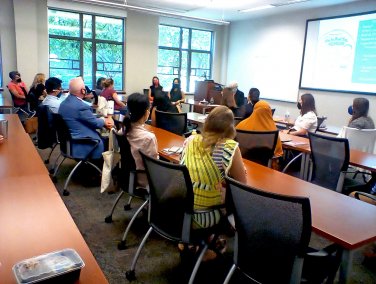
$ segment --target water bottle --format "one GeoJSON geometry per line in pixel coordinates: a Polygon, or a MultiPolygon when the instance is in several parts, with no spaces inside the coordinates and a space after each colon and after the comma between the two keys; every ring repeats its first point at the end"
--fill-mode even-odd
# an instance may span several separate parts
{"type": "Polygon", "coordinates": [[[215,98],[211,97],[210,102],[210,104],[214,104],[214,99],[215,98]]]}
{"type": "Polygon", "coordinates": [[[289,122],[290,115],[289,111],[286,111],[285,116],[285,121],[288,122],[289,122]]]}

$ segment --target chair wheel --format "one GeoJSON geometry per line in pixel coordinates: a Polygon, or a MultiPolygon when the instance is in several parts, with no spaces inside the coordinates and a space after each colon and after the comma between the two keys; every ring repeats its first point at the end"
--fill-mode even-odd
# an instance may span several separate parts
{"type": "Polygon", "coordinates": [[[53,183],[57,183],[57,179],[56,176],[51,176],[51,179],[53,183]]]}
{"type": "Polygon", "coordinates": [[[46,164],[49,164],[49,159],[47,159],[43,162],[46,164]]]}
{"type": "Polygon", "coordinates": [[[131,204],[127,204],[124,206],[124,210],[127,211],[131,210],[131,204]]]}
{"type": "Polygon", "coordinates": [[[127,248],[126,245],[126,241],[120,241],[117,246],[118,250],[125,250],[127,248]]]}
{"type": "Polygon", "coordinates": [[[105,223],[112,223],[112,215],[108,215],[110,216],[106,216],[105,219],[105,223]]]}
{"type": "Polygon", "coordinates": [[[126,279],[131,282],[132,281],[136,280],[135,271],[136,270],[128,270],[130,271],[126,271],[125,276],[126,274],[126,279]]]}
{"type": "Polygon", "coordinates": [[[64,196],[69,196],[70,194],[71,193],[67,190],[64,190],[63,193],[64,196]]]}

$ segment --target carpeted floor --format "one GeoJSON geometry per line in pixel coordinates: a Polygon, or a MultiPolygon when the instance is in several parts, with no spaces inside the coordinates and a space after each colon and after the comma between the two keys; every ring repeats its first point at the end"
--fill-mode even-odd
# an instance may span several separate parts
{"type": "MultiPolygon", "coordinates": [[[[111,284],[126,283],[125,274],[126,270],[130,268],[132,260],[138,245],[148,228],[146,214],[142,214],[136,221],[129,234],[127,240],[128,249],[121,251],[117,249],[117,243],[121,238],[125,228],[141,201],[135,201],[130,211],[124,211],[123,207],[127,200],[127,196],[123,196],[114,212],[112,224],[105,223],[104,219],[109,212],[117,194],[100,194],[99,179],[93,169],[85,168],[76,173],[69,186],[70,195],[61,197],[98,262],[106,277],[111,284]]],[[[132,283],[186,283],[185,276],[186,272],[180,261],[180,256],[176,245],[163,239],[155,234],[152,234],[141,253],[136,270],[137,280],[132,283]]],[[[232,239],[230,239],[227,257],[206,263],[201,269],[197,278],[197,283],[222,283],[231,263],[231,251],[232,239]]],[[[354,258],[354,265],[351,283],[376,283],[376,267],[368,268],[362,265],[364,250],[370,249],[371,245],[361,250],[356,252],[354,258]]],[[[65,179],[75,163],[71,161],[64,162],[58,175],[57,189],[61,194],[65,179]]],[[[327,241],[313,234],[311,240],[311,245],[318,248],[326,245],[327,241]]],[[[245,283],[243,277],[238,273],[230,283],[245,283]]],[[[43,160],[49,154],[47,150],[38,150],[43,160]]],[[[56,157],[57,149],[51,160],[51,163],[56,157]]]]}

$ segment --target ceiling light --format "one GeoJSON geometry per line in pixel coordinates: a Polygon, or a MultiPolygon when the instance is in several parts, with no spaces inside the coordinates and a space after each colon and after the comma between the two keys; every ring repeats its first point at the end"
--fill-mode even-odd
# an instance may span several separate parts
{"type": "Polygon", "coordinates": [[[226,25],[230,24],[230,22],[221,20],[215,20],[211,19],[188,16],[182,14],[165,11],[157,9],[152,9],[129,5],[125,3],[125,4],[118,3],[102,0],[72,0],[73,2],[77,2],[90,4],[94,4],[102,6],[119,8],[127,10],[131,10],[164,16],[168,17],[184,19],[214,24],[221,25],[226,25]]]}
{"type": "Polygon", "coordinates": [[[271,5],[262,5],[264,6],[260,6],[252,8],[241,10],[239,12],[243,13],[257,11],[271,8],[275,8],[275,6],[271,5]]]}

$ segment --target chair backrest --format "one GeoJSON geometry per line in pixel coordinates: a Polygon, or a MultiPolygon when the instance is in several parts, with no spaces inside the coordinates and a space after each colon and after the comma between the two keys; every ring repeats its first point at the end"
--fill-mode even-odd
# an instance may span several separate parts
{"type": "MultiPolygon", "coordinates": [[[[121,135],[115,134],[117,141],[119,148],[120,146],[121,166],[121,173],[118,177],[119,179],[118,181],[120,185],[123,189],[129,186],[129,184],[130,172],[136,170],[136,166],[135,161],[131,152],[131,148],[127,138],[125,135],[121,135]]],[[[130,191],[134,189],[133,188],[127,188],[129,192],[130,191]]]]}
{"type": "Polygon", "coordinates": [[[269,161],[273,156],[277,141],[278,135],[278,130],[272,131],[255,131],[237,130],[236,141],[240,142],[239,143],[239,147],[243,158],[259,163],[263,165],[268,166],[269,161]]]}
{"type": "Polygon", "coordinates": [[[274,115],[276,108],[272,108],[271,110],[272,112],[272,117],[274,115]]]}
{"type": "Polygon", "coordinates": [[[226,201],[232,209],[234,215],[236,231],[236,239],[234,251],[234,262],[240,269],[243,272],[260,283],[289,283],[292,276],[295,260],[304,256],[310,240],[311,230],[311,214],[309,198],[290,196],[285,196],[263,191],[242,184],[226,176],[227,192],[226,201]]]}
{"type": "Polygon", "coordinates": [[[191,225],[191,218],[193,211],[193,189],[188,170],[185,166],[162,161],[148,156],[140,152],[144,163],[148,179],[150,191],[149,199],[149,223],[157,232],[166,238],[172,240],[189,242],[189,238],[191,225]]]}
{"type": "Polygon", "coordinates": [[[245,118],[241,117],[234,117],[234,126],[238,126],[236,125],[238,124],[245,118]]]}
{"type": "Polygon", "coordinates": [[[352,128],[344,126],[343,129],[344,138],[347,138],[349,141],[349,148],[354,149],[369,153],[376,153],[375,142],[376,144],[376,129],[360,129],[352,128]]]}
{"type": "Polygon", "coordinates": [[[143,94],[147,96],[148,96],[149,92],[149,89],[143,89],[143,94]]]}
{"type": "Polygon", "coordinates": [[[309,138],[311,150],[311,154],[313,165],[312,179],[310,180],[314,183],[329,189],[336,190],[339,179],[341,175],[341,171],[346,171],[349,164],[349,144],[348,139],[342,138],[331,137],[309,132],[309,138]]]}
{"type": "Polygon", "coordinates": [[[321,117],[317,117],[317,126],[315,132],[317,132],[320,128],[323,123],[327,118],[328,117],[323,116],[321,117]]]}
{"type": "Polygon", "coordinates": [[[53,115],[48,106],[46,105],[41,105],[43,104],[39,105],[37,110],[38,114],[38,129],[37,133],[38,141],[38,148],[40,149],[44,149],[48,148],[53,147],[53,145],[57,143],[57,136],[56,127],[54,122],[53,115]]]}
{"type": "Polygon", "coordinates": [[[64,120],[60,114],[53,113],[52,115],[53,119],[53,123],[54,123],[56,127],[57,135],[60,145],[60,150],[62,154],[67,156],[71,156],[71,135],[69,129],[66,124],[64,120]]]}
{"type": "Polygon", "coordinates": [[[176,113],[166,112],[160,111],[156,109],[155,112],[156,122],[156,126],[158,127],[179,135],[183,135],[184,133],[188,132],[187,123],[187,113],[176,113]]]}

